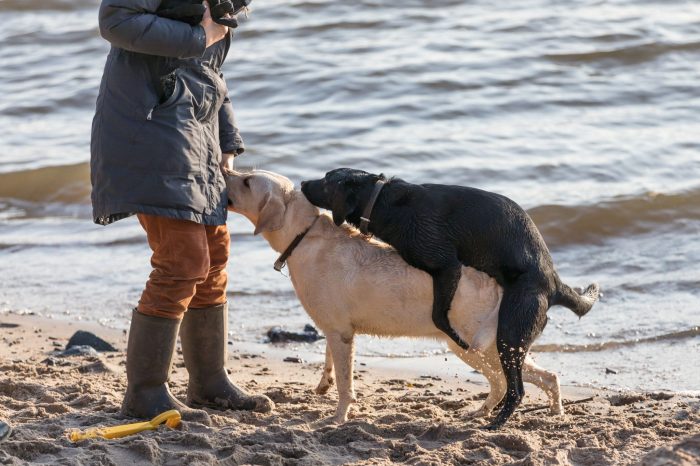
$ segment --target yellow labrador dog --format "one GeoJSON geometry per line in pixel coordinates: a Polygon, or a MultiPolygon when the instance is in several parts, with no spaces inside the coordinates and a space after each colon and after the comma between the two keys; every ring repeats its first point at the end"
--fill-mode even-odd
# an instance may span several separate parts
{"type": "MultiPolygon", "coordinates": [[[[502,291],[494,279],[472,268],[463,267],[461,279],[449,315],[450,324],[470,348],[465,352],[434,325],[431,316],[433,294],[431,276],[406,264],[394,249],[385,244],[364,236],[351,226],[336,226],[330,217],[311,204],[289,179],[271,172],[259,170],[247,173],[228,172],[227,179],[229,209],[247,217],[255,227],[255,234],[261,233],[273,249],[283,254],[293,242],[297,243],[287,260],[290,276],[298,298],[310,317],[327,337],[325,368],[315,393],[325,394],[334,382],[334,366],[340,400],[333,421],[339,423],[346,422],[350,405],[355,401],[353,382],[354,350],[354,334],[365,334],[389,337],[419,337],[443,340],[458,357],[484,375],[490,384],[490,393],[481,407],[471,414],[475,416],[487,416],[505,395],[506,384],[496,347],[498,312],[502,291]],[[302,240],[295,240],[305,232],[302,240]]],[[[547,394],[552,414],[562,413],[558,375],[538,367],[528,355],[523,368],[524,380],[536,385],[547,394]]]]}

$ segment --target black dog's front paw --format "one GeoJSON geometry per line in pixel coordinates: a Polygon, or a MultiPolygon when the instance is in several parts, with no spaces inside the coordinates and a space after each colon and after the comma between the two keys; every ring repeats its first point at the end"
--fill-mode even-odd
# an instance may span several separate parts
{"type": "Polygon", "coordinates": [[[500,423],[496,421],[494,421],[489,424],[480,427],[481,430],[490,431],[497,431],[501,429],[502,428],[504,423],[500,423]]]}

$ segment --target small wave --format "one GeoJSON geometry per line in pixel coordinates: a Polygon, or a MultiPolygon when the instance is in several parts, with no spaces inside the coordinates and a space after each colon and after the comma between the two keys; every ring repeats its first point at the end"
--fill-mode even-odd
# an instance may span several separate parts
{"type": "Polygon", "coordinates": [[[246,290],[246,289],[227,290],[227,296],[234,298],[257,298],[255,299],[275,297],[288,299],[296,301],[296,292],[292,289],[277,290],[271,289],[260,289],[259,288],[246,290]]]}
{"type": "MultiPolygon", "coordinates": [[[[643,234],[669,226],[677,226],[679,221],[700,221],[700,187],[691,190],[670,194],[647,192],[635,196],[621,197],[591,205],[543,205],[532,208],[528,211],[542,233],[550,247],[573,244],[597,243],[609,238],[643,234]]],[[[89,163],[47,167],[0,174],[0,197],[33,203],[88,206],[90,201],[89,163]]]]}
{"type": "Polygon", "coordinates": [[[89,202],[90,194],[89,163],[81,163],[79,164],[47,167],[0,174],[0,198],[9,198],[34,202],[55,202],[73,204],[84,204],[89,202]]]}
{"type": "Polygon", "coordinates": [[[96,10],[99,2],[96,0],[44,0],[40,1],[22,0],[4,0],[0,2],[0,12],[13,11],[19,11],[23,12],[32,11],[38,11],[43,12],[48,10],[59,11],[73,11],[90,8],[96,10]]]}
{"type": "Polygon", "coordinates": [[[333,32],[340,30],[364,30],[362,29],[373,30],[379,29],[385,27],[385,22],[378,20],[356,21],[340,20],[342,21],[325,21],[322,23],[310,25],[303,25],[294,30],[295,34],[303,36],[312,33],[320,33],[328,31],[333,32]]]}
{"type": "Polygon", "coordinates": [[[0,251],[8,251],[12,253],[16,253],[24,250],[42,248],[47,249],[58,248],[56,247],[65,248],[83,249],[98,245],[98,243],[84,242],[56,243],[47,243],[27,242],[22,244],[14,243],[0,243],[0,251]]]}
{"type": "Polygon", "coordinates": [[[609,50],[575,53],[553,54],[543,55],[545,59],[556,62],[577,64],[581,63],[614,62],[625,65],[634,65],[654,60],[658,57],[669,53],[682,52],[696,52],[700,51],[700,42],[693,42],[674,44],[653,43],[649,43],[625,47],[609,50]]]}
{"type": "Polygon", "coordinates": [[[653,290],[657,292],[672,293],[685,293],[694,294],[700,291],[700,279],[695,279],[691,277],[690,279],[681,279],[673,275],[671,280],[656,280],[642,281],[636,280],[628,282],[624,282],[618,285],[615,290],[610,291],[606,296],[611,296],[618,293],[634,293],[645,294],[653,290]]]}
{"type": "Polygon", "coordinates": [[[619,341],[611,341],[598,343],[574,345],[550,344],[535,345],[531,348],[533,352],[560,352],[564,353],[585,352],[595,352],[626,347],[634,346],[642,344],[673,340],[685,339],[700,336],[700,326],[696,326],[687,330],[631,340],[619,341]]]}
{"type": "Polygon", "coordinates": [[[637,196],[620,198],[592,205],[582,206],[546,205],[533,208],[528,211],[550,246],[555,246],[576,243],[595,243],[607,238],[646,233],[668,225],[676,225],[679,220],[700,220],[700,188],[673,194],[645,193],[637,196]]]}

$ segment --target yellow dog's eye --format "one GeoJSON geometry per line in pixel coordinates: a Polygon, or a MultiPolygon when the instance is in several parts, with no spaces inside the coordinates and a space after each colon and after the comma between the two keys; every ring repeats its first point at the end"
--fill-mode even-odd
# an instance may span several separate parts
{"type": "Polygon", "coordinates": [[[246,177],[245,179],[244,177],[243,183],[246,187],[250,188],[249,182],[250,178],[250,177],[246,177]]]}

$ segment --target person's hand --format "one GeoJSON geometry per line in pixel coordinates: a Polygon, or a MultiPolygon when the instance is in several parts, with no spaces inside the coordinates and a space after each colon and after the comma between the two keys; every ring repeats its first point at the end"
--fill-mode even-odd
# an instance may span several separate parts
{"type": "Polygon", "coordinates": [[[224,38],[228,32],[228,27],[215,23],[212,19],[208,2],[205,0],[203,3],[205,10],[200,25],[204,28],[206,37],[206,47],[208,47],[224,38]]]}
{"type": "Polygon", "coordinates": [[[221,163],[220,165],[225,174],[227,170],[232,172],[233,168],[233,164],[234,158],[237,155],[233,153],[223,153],[222,156],[221,163]]]}

